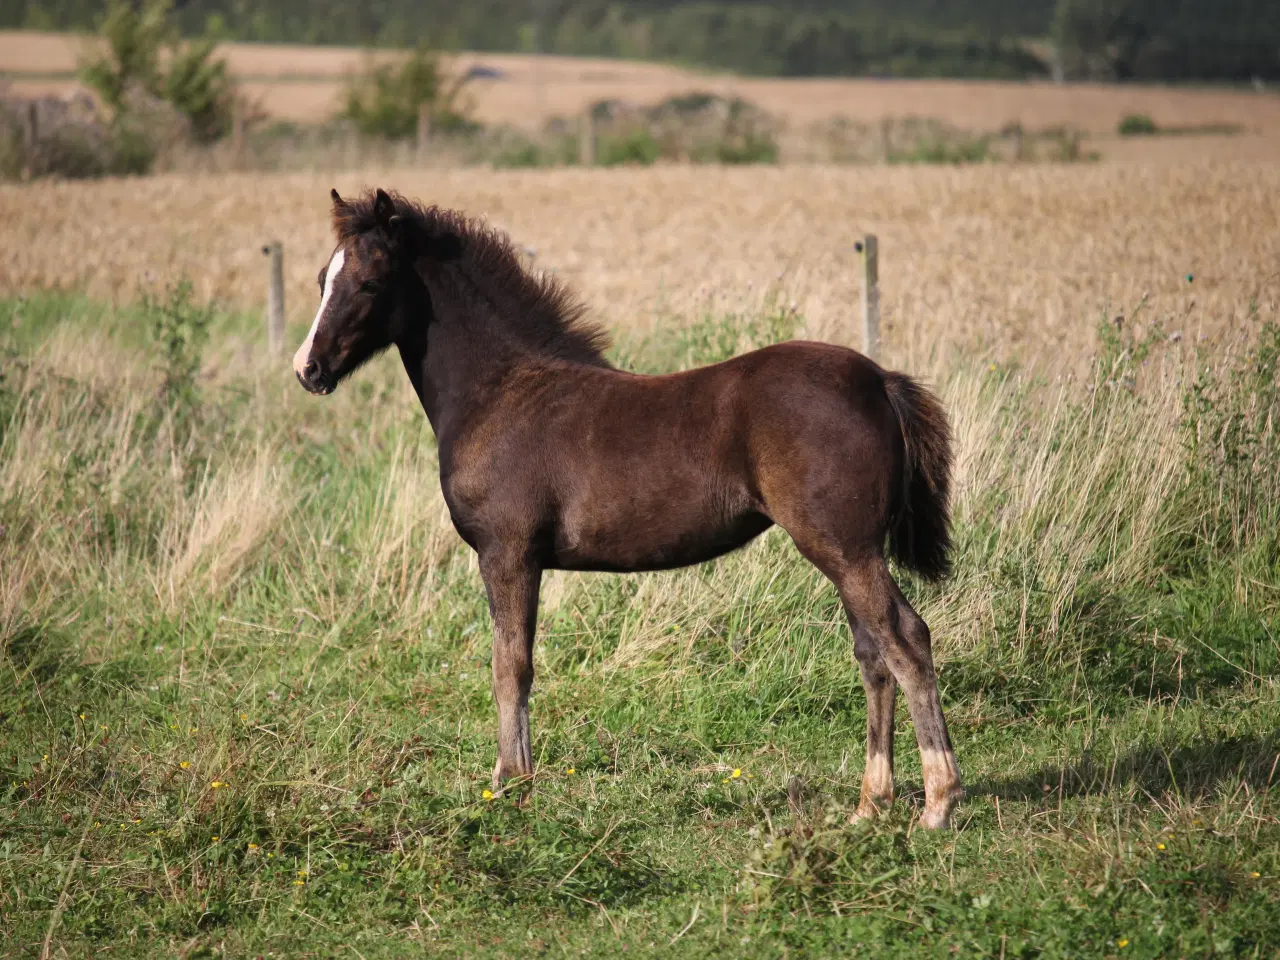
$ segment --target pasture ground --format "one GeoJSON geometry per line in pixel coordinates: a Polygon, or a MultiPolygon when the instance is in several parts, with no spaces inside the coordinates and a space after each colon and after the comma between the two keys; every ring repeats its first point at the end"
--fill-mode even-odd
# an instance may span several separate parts
{"type": "MultiPolygon", "coordinates": [[[[1256,306],[1244,342],[1203,347],[1103,324],[1087,376],[1071,389],[971,352],[934,370],[957,430],[956,578],[940,587],[906,586],[934,630],[943,696],[969,792],[951,832],[918,831],[919,763],[899,699],[899,804],[880,824],[848,826],[862,765],[863,696],[834,592],[776,530],[733,557],[682,572],[635,577],[551,575],[543,588],[533,715],[539,787],[528,810],[485,795],[493,750],[486,602],[471,556],[450,531],[438,491],[433,440],[395,361],[384,357],[326,401],[307,396],[263,353],[257,316],[196,310],[181,294],[144,308],[41,293],[0,303],[0,631],[6,682],[0,689],[0,941],[7,956],[443,956],[704,956],[1275,957],[1280,939],[1280,821],[1272,791],[1280,758],[1277,379],[1280,345],[1275,298],[1256,306]],[[207,320],[211,345],[199,365],[198,332],[207,320]]],[[[621,337],[613,356],[626,366],[655,371],[710,361],[793,333],[797,315],[782,311],[688,317],[683,326],[621,337]]]]}

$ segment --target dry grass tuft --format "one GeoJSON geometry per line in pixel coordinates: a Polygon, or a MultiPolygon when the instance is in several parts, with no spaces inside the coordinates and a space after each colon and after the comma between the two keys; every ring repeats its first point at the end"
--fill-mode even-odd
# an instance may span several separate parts
{"type": "Polygon", "coordinates": [[[294,495],[289,489],[287,470],[261,449],[250,463],[236,467],[224,468],[214,475],[206,474],[192,495],[181,498],[170,510],[161,535],[161,550],[154,590],[162,605],[175,610],[195,591],[217,593],[228,589],[287,514],[294,495]]]}

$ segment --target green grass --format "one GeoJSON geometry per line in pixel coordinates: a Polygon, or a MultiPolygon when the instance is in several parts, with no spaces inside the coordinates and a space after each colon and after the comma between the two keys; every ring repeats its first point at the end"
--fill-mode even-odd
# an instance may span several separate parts
{"type": "MultiPolygon", "coordinates": [[[[473,559],[449,530],[438,492],[433,439],[393,358],[378,361],[325,401],[304,395],[282,363],[265,361],[252,318],[217,316],[194,393],[161,389],[188,358],[151,344],[149,313],[50,295],[0,303],[0,807],[0,953],[132,956],[656,955],[707,956],[1275,957],[1280,940],[1280,822],[1270,793],[1280,755],[1280,549],[1276,535],[1275,330],[1257,318],[1250,348],[1213,356],[1107,333],[1090,382],[1064,393],[1026,374],[978,365],[935,371],[958,434],[957,576],[942,587],[905,586],[933,627],[943,696],[969,795],[949,833],[919,831],[920,769],[904,704],[898,703],[899,804],[880,824],[848,826],[861,775],[865,711],[848,635],[832,589],[775,530],[742,553],[688,571],[631,577],[551,575],[544,584],[532,712],[539,784],[529,809],[483,797],[494,755],[486,604],[473,559]]],[[[787,314],[701,321],[620,345],[619,362],[654,371],[717,359],[794,332],[798,319],[787,314]]]]}

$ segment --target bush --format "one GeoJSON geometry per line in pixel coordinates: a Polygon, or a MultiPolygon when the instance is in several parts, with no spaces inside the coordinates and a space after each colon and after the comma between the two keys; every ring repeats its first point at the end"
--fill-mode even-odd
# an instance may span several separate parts
{"type": "Polygon", "coordinates": [[[938,138],[924,139],[917,141],[913,148],[905,151],[891,151],[887,159],[890,164],[915,164],[954,165],[977,164],[985,162],[989,159],[990,140],[988,136],[965,136],[952,140],[938,138]]]}
{"type": "Polygon", "coordinates": [[[1128,114],[1119,122],[1118,133],[1122,136],[1132,136],[1153,135],[1159,132],[1158,126],[1150,116],[1143,114],[1128,114]]]}
{"type": "Polygon", "coordinates": [[[211,143],[230,133],[233,107],[226,61],[210,59],[218,41],[212,37],[207,37],[173,50],[168,71],[161,86],[161,95],[190,121],[192,134],[199,143],[211,143]]]}
{"type": "Polygon", "coordinates": [[[45,98],[0,102],[0,179],[27,179],[50,176],[80,179],[141,173],[150,169],[156,154],[153,135],[133,117],[123,114],[113,123],[104,123],[88,96],[84,94],[85,102],[45,98]]]}
{"type": "Polygon", "coordinates": [[[211,305],[198,306],[192,302],[192,283],[184,278],[169,287],[163,300],[146,299],[145,307],[150,323],[149,333],[158,351],[162,377],[162,394],[165,404],[180,423],[189,420],[198,403],[197,379],[214,312],[211,305]]]}
{"type": "Polygon", "coordinates": [[[661,148],[654,136],[646,129],[636,129],[616,136],[600,136],[597,153],[597,163],[602,166],[629,165],[652,165],[660,156],[661,148]]]}
{"type": "Polygon", "coordinates": [[[347,85],[345,114],[363,134],[391,139],[406,139],[417,134],[421,109],[426,106],[434,130],[455,131],[474,129],[460,101],[463,88],[468,81],[465,75],[450,79],[445,75],[437,53],[420,45],[407,59],[399,63],[370,64],[364,73],[351,79],[347,85]]]}
{"type": "Polygon", "coordinates": [[[212,35],[191,43],[183,43],[172,21],[172,0],[146,0],[137,8],[128,0],[110,0],[98,32],[108,48],[104,54],[81,64],[80,77],[85,84],[97,91],[114,115],[114,122],[120,123],[129,109],[129,98],[140,90],[148,96],[171,104],[189,123],[189,134],[202,144],[215,141],[229,133],[235,100],[225,61],[212,59],[218,41],[212,35]]]}
{"type": "MultiPolygon", "coordinates": [[[[724,164],[772,164],[778,162],[779,149],[776,141],[770,133],[749,132],[738,138],[727,137],[715,143],[707,159],[724,164]]],[[[696,152],[692,158],[696,161],[703,158],[696,152]]]]}

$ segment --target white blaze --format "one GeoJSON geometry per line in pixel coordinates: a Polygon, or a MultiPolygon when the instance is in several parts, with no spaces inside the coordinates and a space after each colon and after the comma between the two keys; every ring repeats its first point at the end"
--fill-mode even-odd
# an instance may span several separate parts
{"type": "Polygon", "coordinates": [[[322,299],[313,323],[306,338],[293,357],[293,366],[297,374],[301,376],[309,359],[314,339],[330,300],[336,279],[343,267],[345,259],[344,251],[340,246],[333,256],[327,269],[322,299]]]}

